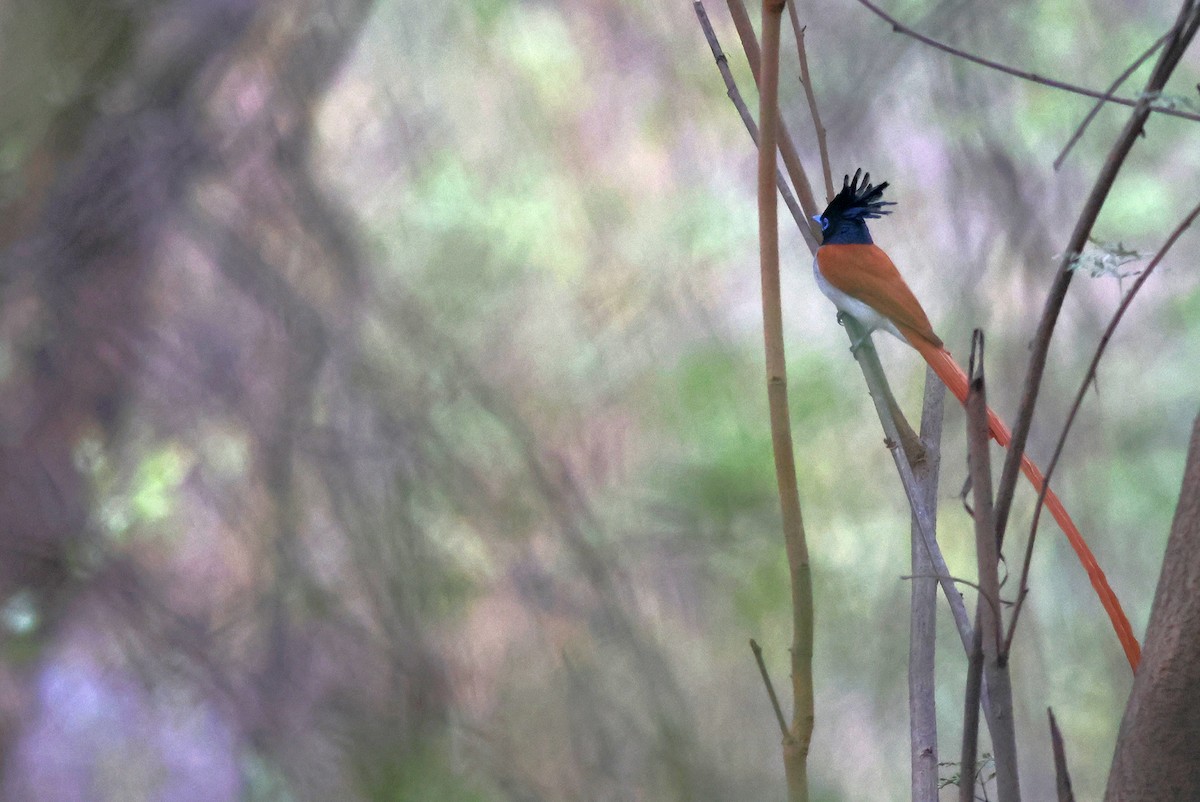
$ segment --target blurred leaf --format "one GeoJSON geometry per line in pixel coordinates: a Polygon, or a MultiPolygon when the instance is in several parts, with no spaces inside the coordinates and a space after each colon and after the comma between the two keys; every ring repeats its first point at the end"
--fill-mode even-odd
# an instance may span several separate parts
{"type": "Polygon", "coordinates": [[[132,484],[130,496],[130,508],[136,519],[146,523],[157,523],[169,516],[174,504],[176,491],[184,479],[192,461],[191,455],[176,444],[169,444],[147,455],[139,465],[132,484]]]}
{"type": "Polygon", "coordinates": [[[255,752],[246,752],[242,759],[243,792],[241,802],[297,802],[296,797],[291,791],[281,769],[255,752]]]}
{"type": "Polygon", "coordinates": [[[430,742],[406,755],[398,743],[395,752],[390,753],[382,749],[358,754],[355,758],[359,774],[359,786],[365,798],[371,802],[484,802],[498,798],[496,794],[486,794],[460,773],[455,771],[448,763],[450,752],[445,744],[430,742]]]}

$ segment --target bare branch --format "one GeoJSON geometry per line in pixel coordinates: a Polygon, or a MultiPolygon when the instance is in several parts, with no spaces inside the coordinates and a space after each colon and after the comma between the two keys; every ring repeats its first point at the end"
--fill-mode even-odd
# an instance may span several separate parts
{"type": "Polygon", "coordinates": [[[959,778],[959,802],[974,802],[974,768],[977,754],[979,714],[981,701],[983,674],[982,628],[977,615],[973,640],[968,652],[969,659],[967,675],[964,692],[964,709],[959,778]]]}
{"type": "MultiPolygon", "coordinates": [[[[820,231],[811,218],[821,211],[812,192],[810,183],[791,136],[784,121],[780,117],[778,142],[780,152],[801,206],[805,214],[805,225],[802,229],[805,239],[815,254],[820,231]]],[[[760,51],[751,21],[742,0],[726,0],[728,6],[756,83],[760,83],[760,51]]]]}
{"type": "Polygon", "coordinates": [[[1126,79],[1131,75],[1151,56],[1158,50],[1170,35],[1170,31],[1166,32],[1148,48],[1114,80],[1114,81],[1081,122],[1053,163],[1054,170],[1058,171],[1072,148],[1081,137],[1090,123],[1103,107],[1106,102],[1113,99],[1113,94],[1126,79]]]}
{"type": "MultiPolygon", "coordinates": [[[[756,147],[758,143],[758,127],[737,86],[729,66],[728,60],[719,43],[702,2],[698,0],[692,4],[727,89],[727,94],[745,125],[756,147]]],[[[809,230],[809,224],[782,172],[776,168],[776,181],[779,191],[797,226],[802,233],[809,230]]]]}
{"type": "Polygon", "coordinates": [[[944,575],[936,573],[900,575],[899,580],[912,581],[923,579],[931,579],[938,580],[944,577],[957,584],[974,589],[988,604],[995,615],[999,617],[1004,605],[1012,606],[1012,602],[1006,601],[1001,597],[994,598],[984,591],[980,583],[955,575],[944,575]]]}
{"type": "Polygon", "coordinates": [[[1112,96],[1106,93],[1075,85],[1016,68],[975,55],[915,31],[884,11],[869,0],[858,0],[859,3],[890,24],[894,31],[954,56],[1003,73],[1045,86],[1136,109],[1145,103],[1149,111],[1200,122],[1200,114],[1162,106],[1150,106],[1144,97],[1137,99],[1112,96]]]}
{"type": "Polygon", "coordinates": [[[1031,426],[1033,413],[1045,368],[1051,338],[1073,274],[1071,267],[1074,258],[1083,248],[1116,177],[1152,110],[1148,98],[1162,89],[1200,25],[1200,8],[1190,0],[1185,1],[1176,22],[1134,111],[1111,151],[1082,210],[1064,253],[1048,296],[1033,344],[1020,404],[996,497],[996,529],[1001,545],[1013,497],[1019,469],[1031,426]]]}
{"type": "MultiPolygon", "coordinates": [[[[968,372],[970,382],[966,402],[968,449],[968,459],[973,491],[977,561],[982,598],[999,598],[999,555],[993,511],[989,445],[990,441],[984,372],[984,336],[977,328],[974,333],[968,372]]],[[[977,608],[976,627],[983,658],[983,669],[991,695],[991,730],[999,798],[1001,802],[1017,802],[1020,798],[1018,767],[1010,679],[1007,656],[1002,650],[1002,622],[999,609],[980,603],[977,608]]]]}
{"type": "Polygon", "coordinates": [[[1200,204],[1196,205],[1171,234],[1138,277],[1122,300],[1102,336],[1084,377],[1081,382],[1045,472],[1044,480],[1035,506],[1020,577],[1017,605],[1010,622],[1006,642],[1006,650],[1012,642],[1022,605],[1027,592],[1028,576],[1041,513],[1050,485],[1051,478],[1064,449],[1067,438],[1079,411],[1088,387],[1095,378],[1099,363],[1121,320],[1138,292],[1181,235],[1189,228],[1200,214],[1200,204]]]}

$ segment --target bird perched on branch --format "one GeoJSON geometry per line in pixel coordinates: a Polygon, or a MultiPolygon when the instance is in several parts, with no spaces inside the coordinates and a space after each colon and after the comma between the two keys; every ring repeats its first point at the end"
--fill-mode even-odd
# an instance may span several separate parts
{"type": "MultiPolygon", "coordinates": [[[[873,243],[866,221],[889,213],[894,203],[881,200],[887,181],[874,187],[860,168],[852,179],[847,175],[842,189],[821,215],[814,216],[824,235],[814,261],[814,274],[819,288],[842,313],[856,319],[866,331],[865,340],[876,330],[887,331],[917,350],[961,404],[967,402],[968,378],[934,332],[927,315],[887,254],[873,243]]],[[[1055,493],[1049,489],[1045,503],[1075,551],[1111,621],[1131,666],[1136,669],[1141,650],[1120,604],[1080,532],[1055,493]]],[[[990,434],[1001,446],[1009,446],[1011,432],[991,408],[987,409],[990,434]]],[[[1036,491],[1040,492],[1045,481],[1039,468],[1023,454],[1020,467],[1036,491]]],[[[852,351],[863,345],[863,341],[852,343],[852,351]]]]}

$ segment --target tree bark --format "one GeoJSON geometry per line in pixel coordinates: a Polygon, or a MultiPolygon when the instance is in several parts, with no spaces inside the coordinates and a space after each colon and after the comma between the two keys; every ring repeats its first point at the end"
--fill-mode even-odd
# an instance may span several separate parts
{"type": "Polygon", "coordinates": [[[1200,583],[1200,416],[1193,428],[1179,500],[1167,547],[1145,641],[1143,656],[1120,728],[1105,799],[1114,802],[1118,800],[1192,800],[1200,798],[1200,594],[1196,593],[1200,583]]]}

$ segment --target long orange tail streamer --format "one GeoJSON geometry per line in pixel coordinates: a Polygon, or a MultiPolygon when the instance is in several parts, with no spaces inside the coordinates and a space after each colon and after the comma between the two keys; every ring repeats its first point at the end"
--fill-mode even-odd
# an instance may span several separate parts
{"type": "MultiPolygon", "coordinates": [[[[1140,647],[1121,605],[1087,544],[1056,494],[1052,489],[1046,493],[1045,504],[1066,536],[1084,569],[1108,616],[1132,669],[1136,671],[1140,658],[1140,647]]],[[[968,390],[968,377],[949,352],[904,327],[900,327],[906,337],[960,402],[965,404],[968,390]]],[[[1007,447],[1011,439],[1011,432],[994,411],[988,408],[990,434],[1002,447],[1007,447]]],[[[1043,474],[1027,456],[1022,455],[1021,469],[1036,491],[1040,492],[1044,484],[1043,474]]]]}

